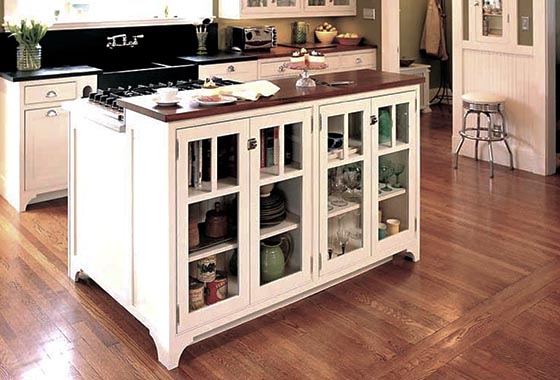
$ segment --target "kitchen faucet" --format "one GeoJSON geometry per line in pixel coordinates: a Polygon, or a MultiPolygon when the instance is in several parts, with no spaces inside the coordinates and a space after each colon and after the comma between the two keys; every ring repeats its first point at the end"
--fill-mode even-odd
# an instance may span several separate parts
{"type": "Polygon", "coordinates": [[[144,35],[133,35],[132,37],[132,41],[127,41],[127,35],[125,34],[120,34],[118,35],[106,37],[108,41],[106,47],[110,49],[112,49],[116,47],[131,47],[131,48],[138,45],[139,44],[138,39],[143,38],[144,38],[144,35]],[[117,43],[118,38],[122,40],[121,43],[117,43]]]}

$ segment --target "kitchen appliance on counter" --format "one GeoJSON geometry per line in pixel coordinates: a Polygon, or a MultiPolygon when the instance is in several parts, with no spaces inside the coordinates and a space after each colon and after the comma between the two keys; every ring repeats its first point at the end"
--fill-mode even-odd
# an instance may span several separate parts
{"type": "Polygon", "coordinates": [[[248,51],[251,50],[268,50],[271,48],[276,46],[277,42],[277,34],[275,26],[266,26],[244,27],[232,26],[234,27],[228,27],[228,46],[234,50],[248,51]]]}

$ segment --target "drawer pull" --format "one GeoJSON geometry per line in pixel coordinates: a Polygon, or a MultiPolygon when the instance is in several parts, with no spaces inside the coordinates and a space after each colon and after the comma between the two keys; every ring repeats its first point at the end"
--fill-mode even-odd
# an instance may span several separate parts
{"type": "Polygon", "coordinates": [[[285,72],[286,68],[286,67],[282,65],[280,66],[279,66],[277,71],[280,72],[285,72]]]}
{"type": "Polygon", "coordinates": [[[362,63],[362,59],[361,57],[357,57],[355,60],[355,61],[357,64],[361,64],[362,63]]]}
{"type": "Polygon", "coordinates": [[[231,65],[230,64],[227,68],[227,72],[235,72],[235,66],[231,65]]]}
{"type": "Polygon", "coordinates": [[[50,110],[46,113],[47,118],[48,117],[57,117],[59,115],[56,110],[52,109],[50,110]]]}
{"type": "Polygon", "coordinates": [[[45,94],[46,99],[47,98],[54,98],[58,97],[58,95],[56,91],[52,90],[51,90],[49,91],[45,94]]]}

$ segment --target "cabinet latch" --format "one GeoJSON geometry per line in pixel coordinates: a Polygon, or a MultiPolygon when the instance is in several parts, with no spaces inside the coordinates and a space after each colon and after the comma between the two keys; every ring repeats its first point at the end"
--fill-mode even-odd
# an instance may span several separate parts
{"type": "Polygon", "coordinates": [[[377,124],[378,120],[378,119],[376,115],[372,115],[370,118],[370,125],[374,125],[377,124]]]}
{"type": "Polygon", "coordinates": [[[252,150],[256,149],[258,145],[257,140],[256,138],[249,138],[247,142],[247,148],[248,150],[252,150]]]}

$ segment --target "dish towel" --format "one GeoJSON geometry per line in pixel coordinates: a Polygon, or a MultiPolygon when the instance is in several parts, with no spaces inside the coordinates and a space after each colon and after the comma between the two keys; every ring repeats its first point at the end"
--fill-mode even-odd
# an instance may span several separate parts
{"type": "Polygon", "coordinates": [[[219,89],[219,94],[224,95],[232,96],[238,99],[242,100],[255,101],[262,97],[269,97],[277,93],[280,89],[279,87],[269,81],[263,80],[258,80],[260,81],[249,82],[237,85],[234,85],[222,88],[219,89]]]}

